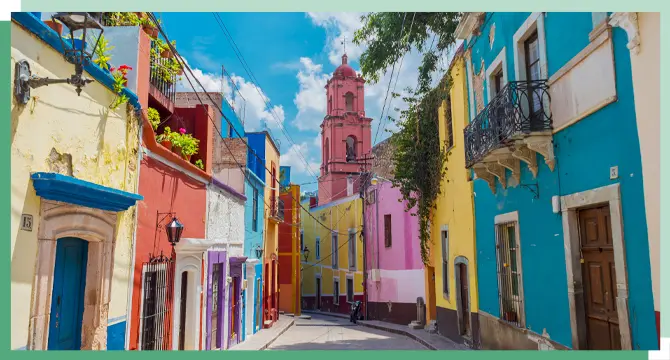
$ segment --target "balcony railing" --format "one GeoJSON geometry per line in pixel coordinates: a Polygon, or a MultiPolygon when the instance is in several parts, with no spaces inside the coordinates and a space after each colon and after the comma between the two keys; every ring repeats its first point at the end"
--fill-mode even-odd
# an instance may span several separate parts
{"type": "Polygon", "coordinates": [[[552,120],[549,106],[550,102],[549,87],[546,80],[535,80],[533,81],[525,81],[509,82],[474,119],[464,130],[466,164],[468,168],[481,161],[493,151],[507,145],[518,138],[532,133],[548,131],[552,130],[552,120]]]}
{"type": "Polygon", "coordinates": [[[175,102],[176,96],[176,86],[177,76],[174,71],[170,71],[169,64],[170,60],[161,56],[161,49],[157,46],[156,42],[152,41],[150,80],[151,85],[173,103],[175,102]]]}
{"type": "Polygon", "coordinates": [[[282,199],[278,199],[272,198],[270,205],[270,219],[276,222],[283,222],[284,220],[284,202],[282,199]]]}

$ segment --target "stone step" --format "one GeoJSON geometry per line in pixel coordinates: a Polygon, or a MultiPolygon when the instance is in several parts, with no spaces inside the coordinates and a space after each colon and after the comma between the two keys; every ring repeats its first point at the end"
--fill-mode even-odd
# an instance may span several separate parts
{"type": "Polygon", "coordinates": [[[310,320],[312,317],[310,315],[301,315],[297,318],[302,319],[310,320]]]}
{"type": "Polygon", "coordinates": [[[424,325],[416,321],[412,321],[408,326],[412,329],[423,329],[424,327],[424,325]]]}

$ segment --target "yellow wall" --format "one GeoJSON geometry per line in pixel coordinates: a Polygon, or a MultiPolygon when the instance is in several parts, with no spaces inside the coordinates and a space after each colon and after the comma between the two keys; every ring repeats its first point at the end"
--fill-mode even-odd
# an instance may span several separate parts
{"type": "MultiPolygon", "coordinates": [[[[40,225],[40,198],[36,196],[30,178],[31,172],[60,172],[49,157],[54,148],[59,154],[71,154],[73,176],[79,179],[130,192],[137,193],[137,178],[138,120],[130,116],[126,116],[125,105],[114,112],[107,109],[114,98],[113,93],[95,81],[85,87],[79,97],[71,85],[52,85],[31,90],[31,100],[27,105],[17,104],[13,95],[11,107],[11,279],[11,349],[21,348],[27,344],[30,314],[32,287],[35,275],[35,257],[37,253],[37,230],[40,225]],[[20,230],[20,221],[22,214],[32,214],[34,220],[32,232],[20,230]]],[[[62,79],[70,76],[73,72],[73,65],[65,62],[62,55],[13,22],[11,28],[11,78],[14,79],[14,63],[24,59],[29,61],[33,74],[62,79]]],[[[118,219],[109,319],[124,317],[126,313],[135,207],[120,213],[118,219]]]]}
{"type": "MultiPolygon", "coordinates": [[[[265,200],[265,224],[264,251],[263,255],[267,262],[271,262],[271,254],[278,256],[278,224],[270,219],[270,208],[272,193],[272,187],[273,185],[271,173],[266,171],[266,179],[264,192],[265,200]]],[[[276,180],[277,178],[275,193],[275,201],[279,200],[279,169],[280,154],[273,145],[269,135],[266,134],[265,149],[265,165],[271,172],[273,163],[276,170],[276,180]]],[[[278,286],[278,271],[274,271],[275,284],[278,286]]],[[[268,286],[271,286],[271,280],[268,286]]]]}
{"type": "MultiPolygon", "coordinates": [[[[333,276],[340,276],[340,296],[346,295],[346,278],[349,273],[354,275],[354,295],[363,295],[363,245],[360,235],[362,224],[362,202],[357,194],[310,210],[312,217],[303,209],[301,216],[301,225],[304,232],[304,242],[310,250],[310,255],[307,263],[302,258],[303,276],[303,296],[315,296],[316,288],[316,275],[321,274],[322,296],[333,296],[333,276]],[[347,235],[350,229],[356,229],[356,271],[350,271],[349,267],[347,235]],[[338,237],[338,270],[332,270],[331,248],[331,236],[328,228],[336,230],[340,233],[338,237]],[[320,258],[316,259],[316,237],[320,237],[320,258]],[[318,219],[323,225],[319,224],[314,218],[318,219]]],[[[302,206],[308,209],[308,202],[302,206]]]]}
{"type": "MultiPolygon", "coordinates": [[[[434,213],[431,229],[433,244],[431,248],[432,259],[435,267],[435,288],[436,306],[453,310],[457,309],[455,272],[454,261],[457,256],[467,257],[470,295],[470,307],[472,312],[477,312],[478,306],[476,272],[473,195],[472,182],[468,180],[468,171],[465,167],[465,160],[463,130],[467,124],[467,90],[463,57],[456,57],[450,71],[453,83],[450,92],[454,145],[447,153],[446,163],[448,170],[441,184],[441,192],[436,201],[437,208],[434,213]],[[441,229],[444,225],[448,225],[449,233],[448,271],[449,283],[449,297],[445,297],[442,284],[443,278],[441,229]]],[[[446,102],[439,109],[439,124],[440,139],[443,144],[446,137],[445,108],[446,102]]]]}

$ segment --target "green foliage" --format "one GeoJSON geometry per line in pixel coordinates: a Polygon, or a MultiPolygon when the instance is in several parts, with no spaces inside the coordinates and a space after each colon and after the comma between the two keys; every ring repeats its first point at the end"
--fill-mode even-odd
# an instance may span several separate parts
{"type": "Polygon", "coordinates": [[[202,170],[204,170],[204,165],[201,159],[198,159],[195,164],[196,166],[202,170]]]}
{"type": "Polygon", "coordinates": [[[166,126],[164,129],[163,134],[161,134],[156,137],[156,141],[158,142],[169,141],[174,145],[174,140],[176,136],[180,134],[176,132],[172,132],[170,127],[166,126]]]}
{"type": "Polygon", "coordinates": [[[111,46],[102,33],[99,39],[99,43],[95,50],[95,54],[96,58],[92,61],[104,70],[110,69],[109,63],[111,59],[109,53],[115,46],[111,46]]]}
{"type": "Polygon", "coordinates": [[[444,166],[446,155],[439,138],[439,123],[438,110],[443,101],[447,99],[450,83],[449,77],[445,76],[436,88],[430,90],[421,97],[416,96],[411,89],[406,89],[410,95],[403,98],[408,105],[408,109],[401,112],[399,120],[388,117],[398,125],[399,130],[391,136],[391,141],[395,149],[392,158],[395,171],[393,186],[399,188],[403,199],[407,201],[406,212],[416,207],[416,212],[411,215],[419,217],[421,257],[425,265],[429,262],[430,225],[436,198],[440,193],[440,184],[446,170],[444,166]]]}
{"type": "Polygon", "coordinates": [[[174,133],[172,140],[173,145],[181,148],[182,154],[186,156],[198,154],[199,140],[193,137],[192,134],[180,133],[174,133]]]}
{"type": "Polygon", "coordinates": [[[137,14],[133,12],[105,12],[103,16],[103,21],[106,26],[135,26],[142,25],[142,23],[146,17],[141,18],[137,16],[137,14]]]}
{"type": "Polygon", "coordinates": [[[431,74],[437,69],[438,61],[446,51],[452,48],[455,42],[455,30],[461,17],[461,13],[457,12],[394,13],[386,12],[377,12],[363,16],[364,26],[356,31],[353,42],[359,45],[366,43],[368,47],[359,59],[363,76],[372,83],[376,83],[383,74],[406,53],[414,46],[423,54],[422,64],[419,68],[419,93],[427,92],[430,88],[431,80],[431,74]],[[428,43],[431,33],[436,35],[435,43],[428,43]]]}
{"type": "Polygon", "coordinates": [[[150,122],[154,131],[157,130],[158,126],[160,123],[160,115],[158,111],[156,109],[149,107],[147,110],[147,115],[150,122]]]}

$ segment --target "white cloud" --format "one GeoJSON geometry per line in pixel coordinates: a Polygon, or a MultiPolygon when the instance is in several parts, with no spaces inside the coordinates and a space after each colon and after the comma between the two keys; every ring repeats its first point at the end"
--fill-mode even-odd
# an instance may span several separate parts
{"type": "Polygon", "coordinates": [[[362,25],[360,17],[366,13],[357,12],[353,13],[339,12],[319,12],[321,13],[310,12],[308,15],[314,24],[325,28],[327,36],[326,48],[329,55],[329,61],[334,65],[339,65],[344,51],[343,41],[346,39],[346,51],[349,59],[358,59],[365,49],[363,45],[356,45],[352,42],[355,33],[362,25]]]}
{"type": "Polygon", "coordinates": [[[309,130],[316,131],[320,130],[320,125],[326,113],[326,93],[325,86],[330,75],[322,72],[322,65],[314,64],[311,59],[304,57],[300,59],[301,68],[297,75],[300,88],[294,99],[294,103],[298,110],[296,117],[293,121],[293,125],[302,131],[309,130]]]}
{"type": "MultiPolygon", "coordinates": [[[[270,129],[278,129],[277,123],[283,124],[285,117],[284,109],[282,105],[275,105],[269,110],[265,100],[270,104],[270,99],[266,96],[264,92],[254,84],[245,80],[243,77],[232,74],[230,78],[232,82],[227,78],[223,78],[218,74],[204,72],[200,69],[191,67],[193,78],[187,71],[177,83],[177,91],[194,91],[193,86],[198,91],[202,91],[202,88],[194,81],[193,77],[199,81],[204,89],[209,92],[222,92],[224,96],[233,107],[240,118],[244,123],[246,131],[255,131],[262,130],[265,123],[270,129]],[[193,87],[189,84],[187,78],[191,80],[193,87]],[[233,82],[236,87],[233,87],[233,82]]],[[[187,65],[189,62],[184,59],[187,65]]]]}
{"type": "Polygon", "coordinates": [[[310,151],[308,143],[302,143],[300,144],[292,144],[290,148],[286,152],[281,154],[280,161],[281,166],[290,166],[293,173],[300,173],[312,176],[314,174],[319,174],[320,162],[314,160],[309,158],[310,151]],[[308,170],[306,166],[306,161],[310,169],[308,170]]]}

